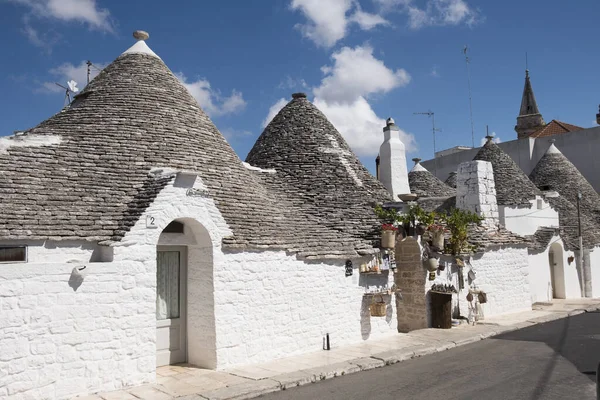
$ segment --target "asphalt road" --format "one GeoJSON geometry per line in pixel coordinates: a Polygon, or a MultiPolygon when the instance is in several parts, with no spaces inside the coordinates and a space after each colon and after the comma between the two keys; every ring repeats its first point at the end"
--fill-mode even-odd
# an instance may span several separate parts
{"type": "Polygon", "coordinates": [[[540,399],[565,400],[596,400],[596,369],[600,360],[600,313],[585,313],[579,315],[538,325],[439,353],[368,371],[348,375],[263,396],[260,400],[318,400],[322,399],[359,400],[386,400],[391,399],[430,400],[472,399],[481,400],[536,400],[540,399]]]}

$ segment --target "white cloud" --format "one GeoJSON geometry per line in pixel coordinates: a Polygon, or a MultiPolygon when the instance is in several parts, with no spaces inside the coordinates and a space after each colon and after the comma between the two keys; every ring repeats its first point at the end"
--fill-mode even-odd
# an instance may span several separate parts
{"type": "MultiPolygon", "coordinates": [[[[364,97],[359,96],[351,103],[342,104],[338,103],[330,103],[316,97],[313,102],[326,116],[341,134],[356,154],[360,156],[374,156],[378,154],[379,148],[383,140],[383,135],[382,130],[385,125],[385,120],[377,115],[364,97]]],[[[400,138],[405,145],[408,152],[416,151],[416,143],[413,135],[400,130],[400,138]]]]}
{"type": "MultiPolygon", "coordinates": [[[[496,133],[494,132],[493,132],[489,135],[494,137],[492,140],[492,142],[497,144],[502,142],[500,138],[498,137],[496,137],[496,133]]],[[[487,141],[488,140],[484,137],[485,138],[481,138],[480,142],[480,146],[483,146],[487,141]]]]}
{"type": "Polygon", "coordinates": [[[403,69],[391,70],[384,63],[373,56],[373,49],[369,46],[358,46],[354,48],[345,47],[332,55],[334,66],[325,66],[321,69],[326,75],[320,86],[314,89],[315,96],[327,102],[354,102],[360,96],[367,96],[373,93],[386,93],[397,87],[404,86],[410,82],[410,75],[403,69]]]}
{"type": "Polygon", "coordinates": [[[188,81],[187,77],[182,73],[175,73],[177,77],[197,101],[201,107],[208,115],[212,117],[241,112],[245,108],[246,103],[241,92],[234,90],[230,96],[223,98],[218,91],[213,90],[207,80],[203,79],[199,79],[195,81],[188,81]]]}
{"type": "Polygon", "coordinates": [[[297,25],[303,35],[311,40],[319,46],[326,47],[331,47],[340,40],[346,36],[349,23],[356,23],[362,30],[369,30],[378,25],[385,25],[389,23],[380,15],[367,13],[362,11],[357,0],[292,0],[290,6],[294,10],[302,12],[307,19],[309,23],[297,25]]]}
{"type": "Polygon", "coordinates": [[[284,98],[280,98],[279,100],[270,107],[267,115],[265,119],[264,119],[262,123],[262,127],[265,128],[277,114],[288,102],[289,101],[284,98]]]}
{"type": "Polygon", "coordinates": [[[294,89],[298,87],[307,88],[308,86],[305,80],[303,79],[293,79],[291,76],[287,75],[285,79],[281,81],[279,85],[278,84],[278,89],[284,89],[288,90],[290,89],[294,89]]]}
{"type": "Polygon", "coordinates": [[[417,5],[415,0],[374,0],[380,7],[382,12],[400,12],[406,14],[408,18],[408,26],[412,29],[418,29],[429,26],[435,26],[456,25],[465,24],[470,26],[482,21],[483,18],[479,12],[468,4],[465,0],[427,0],[422,7],[417,5]]]}
{"type": "Polygon", "coordinates": [[[227,127],[220,130],[224,137],[229,141],[235,140],[239,138],[249,137],[253,135],[253,133],[249,131],[245,130],[240,130],[228,127],[227,127]]]}
{"type": "Polygon", "coordinates": [[[435,78],[439,78],[440,76],[438,68],[435,64],[430,71],[430,76],[434,77],[435,78]]]}
{"type": "Polygon", "coordinates": [[[55,19],[67,22],[76,22],[85,23],[91,28],[109,32],[113,32],[113,27],[110,20],[110,13],[107,9],[99,8],[96,3],[96,0],[8,0],[14,3],[28,7],[31,15],[41,19],[55,19]]]}
{"type": "MultiPolygon", "coordinates": [[[[64,92],[64,89],[56,85],[56,82],[66,87],[66,81],[73,80],[77,82],[80,89],[83,89],[87,83],[87,66],[86,61],[81,61],[80,64],[76,65],[67,62],[57,67],[50,69],[49,73],[55,77],[55,81],[47,81],[42,84],[39,91],[43,92],[52,93],[64,92]]],[[[92,68],[90,70],[90,81],[107,65],[103,63],[94,63],[92,68]]]]}

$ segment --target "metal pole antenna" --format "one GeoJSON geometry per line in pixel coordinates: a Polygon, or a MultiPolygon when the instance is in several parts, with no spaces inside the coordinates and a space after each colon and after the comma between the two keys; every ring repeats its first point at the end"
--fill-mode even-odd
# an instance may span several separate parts
{"type": "Polygon", "coordinates": [[[87,65],[87,84],[89,84],[90,80],[90,70],[92,65],[91,61],[88,60],[86,63],[87,65]]]}
{"type": "Polygon", "coordinates": [[[434,112],[430,111],[427,112],[416,112],[412,114],[417,115],[426,115],[432,118],[432,126],[433,142],[434,170],[434,174],[437,178],[437,167],[436,148],[436,142],[435,133],[437,132],[441,132],[441,129],[436,129],[435,124],[434,112]]]}
{"type": "Polygon", "coordinates": [[[468,55],[467,56],[468,47],[465,45],[463,52],[464,52],[466,64],[468,80],[469,101],[470,113],[470,117],[472,136],[472,145],[473,149],[475,147],[474,134],[474,127],[472,111],[472,104],[471,87],[470,72],[469,65],[470,61],[468,55]]]}

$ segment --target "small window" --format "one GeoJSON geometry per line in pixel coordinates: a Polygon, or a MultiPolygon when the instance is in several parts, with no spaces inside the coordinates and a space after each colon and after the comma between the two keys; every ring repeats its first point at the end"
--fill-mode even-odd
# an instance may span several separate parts
{"type": "Polygon", "coordinates": [[[0,246],[0,263],[3,262],[7,263],[10,262],[27,262],[27,246],[0,246]]]}
{"type": "Polygon", "coordinates": [[[180,222],[174,221],[168,225],[164,228],[163,232],[168,233],[184,233],[184,224],[180,222]]]}

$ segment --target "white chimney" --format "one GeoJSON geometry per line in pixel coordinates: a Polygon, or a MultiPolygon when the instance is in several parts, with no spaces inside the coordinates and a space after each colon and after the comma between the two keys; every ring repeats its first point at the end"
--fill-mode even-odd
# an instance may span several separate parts
{"type": "Polygon", "coordinates": [[[386,120],[386,127],[383,128],[384,136],[384,141],[380,147],[379,179],[382,183],[392,195],[394,200],[398,201],[398,195],[410,193],[405,151],[405,147],[400,139],[399,130],[391,117],[386,120]]]}
{"type": "Polygon", "coordinates": [[[456,207],[465,210],[473,212],[484,218],[481,224],[491,228],[497,228],[499,221],[499,215],[492,164],[486,161],[474,160],[459,164],[457,175],[457,184],[456,207]]]}

